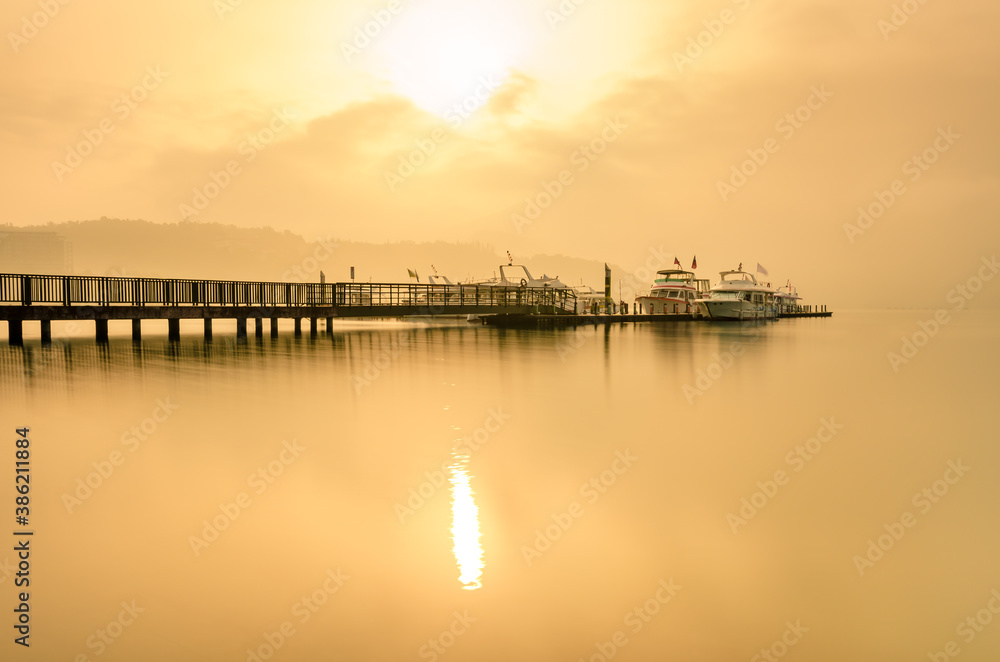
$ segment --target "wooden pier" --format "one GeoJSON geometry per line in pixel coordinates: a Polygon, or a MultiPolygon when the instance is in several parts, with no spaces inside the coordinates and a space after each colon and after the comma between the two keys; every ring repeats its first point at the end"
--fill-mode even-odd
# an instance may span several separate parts
{"type": "Polygon", "coordinates": [[[256,337],[263,336],[263,319],[269,319],[272,338],[278,334],[278,318],[294,319],[297,334],[304,318],[310,320],[310,334],[317,334],[319,319],[326,319],[328,326],[334,318],[394,318],[412,316],[491,314],[501,313],[561,315],[576,312],[576,296],[572,290],[484,285],[455,285],[352,283],[301,283],[7,274],[0,274],[0,319],[7,322],[9,344],[23,344],[23,322],[39,321],[42,342],[50,342],[52,320],[94,320],[96,341],[107,342],[109,320],[131,320],[132,339],[141,339],[142,320],[167,319],[169,339],[180,340],[180,319],[203,319],[205,339],[212,338],[212,321],[218,319],[236,319],[238,338],[246,338],[248,321],[253,320],[256,337]]]}

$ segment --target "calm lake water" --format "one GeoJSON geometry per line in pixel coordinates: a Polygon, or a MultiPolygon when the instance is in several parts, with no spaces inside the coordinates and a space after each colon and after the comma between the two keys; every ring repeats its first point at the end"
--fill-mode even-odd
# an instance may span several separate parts
{"type": "MultiPolygon", "coordinates": [[[[1000,313],[961,311],[930,337],[932,311],[838,312],[832,319],[785,320],[752,326],[674,323],[537,331],[392,323],[336,326],[331,334],[234,342],[232,330],[217,324],[215,342],[203,343],[198,325],[183,328],[180,343],[170,343],[151,326],[141,344],[122,336],[101,347],[87,333],[45,347],[29,337],[23,348],[0,346],[1,420],[12,443],[18,426],[32,428],[31,658],[49,660],[607,660],[757,660],[858,660],[996,660],[1000,654],[1000,456],[995,410],[1000,394],[1000,313]]],[[[7,605],[13,605],[15,552],[0,552],[0,580],[7,605]]],[[[4,650],[21,652],[8,625],[4,650]]]]}

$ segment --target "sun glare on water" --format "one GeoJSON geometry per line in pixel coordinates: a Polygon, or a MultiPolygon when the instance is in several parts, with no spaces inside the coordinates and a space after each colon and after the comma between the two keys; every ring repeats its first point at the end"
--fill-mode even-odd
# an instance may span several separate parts
{"type": "Polygon", "coordinates": [[[459,580],[467,591],[480,588],[483,564],[482,557],[483,553],[480,543],[480,531],[478,517],[478,509],[473,498],[473,493],[467,468],[468,456],[458,456],[451,468],[452,502],[452,527],[453,549],[459,568],[459,580]]]}

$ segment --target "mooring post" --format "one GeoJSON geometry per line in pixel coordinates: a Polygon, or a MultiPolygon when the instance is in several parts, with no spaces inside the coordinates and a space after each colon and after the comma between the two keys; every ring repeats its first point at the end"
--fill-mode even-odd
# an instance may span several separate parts
{"type": "Polygon", "coordinates": [[[97,343],[104,343],[108,342],[108,319],[95,319],[95,323],[96,331],[95,335],[97,343]]]}
{"type": "Polygon", "coordinates": [[[131,319],[132,333],[132,339],[135,341],[141,340],[141,318],[131,319]]]}
{"type": "Polygon", "coordinates": [[[180,318],[168,318],[168,339],[171,341],[180,341],[180,318]]]}

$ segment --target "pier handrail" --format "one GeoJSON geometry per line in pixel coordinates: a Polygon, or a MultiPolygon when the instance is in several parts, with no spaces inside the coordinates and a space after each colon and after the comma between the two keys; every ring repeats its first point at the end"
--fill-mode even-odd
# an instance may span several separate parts
{"type": "Polygon", "coordinates": [[[448,308],[464,306],[548,306],[568,312],[576,311],[576,294],[573,290],[542,287],[517,287],[494,285],[381,283],[307,283],[145,278],[133,277],[0,274],[0,304],[28,306],[38,305],[149,306],[312,307],[425,307],[433,314],[447,314],[448,308]]]}

